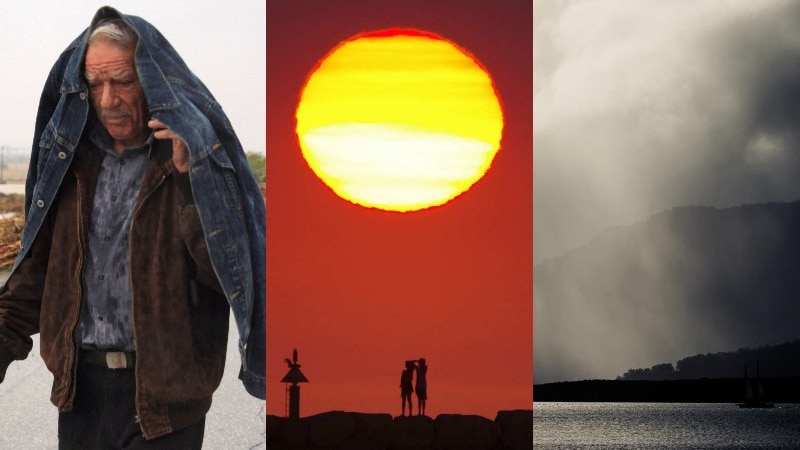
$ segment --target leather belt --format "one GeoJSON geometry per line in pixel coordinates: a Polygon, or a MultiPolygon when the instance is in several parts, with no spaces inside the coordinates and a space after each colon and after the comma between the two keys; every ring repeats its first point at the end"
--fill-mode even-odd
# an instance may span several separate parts
{"type": "Polygon", "coordinates": [[[115,351],[105,351],[85,349],[81,349],[80,353],[82,360],[89,364],[104,367],[110,369],[133,369],[135,365],[135,352],[115,351]]]}

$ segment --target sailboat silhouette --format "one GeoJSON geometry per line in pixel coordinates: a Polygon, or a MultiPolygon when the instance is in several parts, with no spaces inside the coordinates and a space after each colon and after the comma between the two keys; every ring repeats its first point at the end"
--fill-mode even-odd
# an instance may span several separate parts
{"type": "Polygon", "coordinates": [[[753,390],[752,382],[747,375],[747,367],[745,363],[744,369],[745,391],[745,398],[744,403],[740,403],[739,406],[743,408],[773,408],[775,403],[767,402],[763,387],[760,378],[760,372],[759,361],[757,361],[757,373],[755,383],[756,388],[753,390]]]}

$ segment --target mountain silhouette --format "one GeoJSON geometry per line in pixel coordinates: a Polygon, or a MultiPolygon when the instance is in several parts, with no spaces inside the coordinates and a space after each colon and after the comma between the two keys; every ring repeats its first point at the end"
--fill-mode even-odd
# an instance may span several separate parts
{"type": "Polygon", "coordinates": [[[633,225],[606,230],[588,243],[561,256],[536,265],[534,272],[534,380],[536,384],[578,379],[613,378],[633,367],[649,367],[665,361],[676,361],[688,355],[783,343],[800,338],[800,201],[786,203],[755,204],[723,209],[695,206],[674,208],[633,225]]]}

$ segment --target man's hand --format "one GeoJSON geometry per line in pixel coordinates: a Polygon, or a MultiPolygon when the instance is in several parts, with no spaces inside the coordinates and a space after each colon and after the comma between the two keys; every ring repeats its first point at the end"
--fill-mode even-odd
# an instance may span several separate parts
{"type": "Polygon", "coordinates": [[[155,130],[154,137],[157,139],[168,139],[172,140],[173,154],[173,163],[179,172],[184,173],[188,171],[190,167],[190,159],[187,147],[184,141],[174,132],[159,121],[155,119],[151,119],[148,123],[148,127],[155,130]]]}

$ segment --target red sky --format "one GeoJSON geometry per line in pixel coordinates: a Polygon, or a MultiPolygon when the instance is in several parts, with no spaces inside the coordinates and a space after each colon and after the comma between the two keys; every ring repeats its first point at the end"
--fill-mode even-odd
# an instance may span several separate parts
{"type": "Polygon", "coordinates": [[[311,382],[301,386],[301,416],[336,410],[400,414],[399,378],[405,360],[423,357],[428,361],[428,416],[444,413],[479,414],[493,419],[499,409],[530,409],[532,405],[533,153],[532,146],[532,2],[440,1],[388,1],[270,0],[267,7],[267,413],[284,415],[286,386],[279,381],[288,370],[284,361],[297,347],[301,369],[311,382]],[[363,208],[341,199],[316,178],[303,159],[294,132],[296,103],[305,79],[318,60],[341,42],[358,33],[394,27],[415,28],[436,33],[470,51],[493,76],[503,105],[505,124],[502,146],[487,174],[467,192],[443,206],[405,214],[363,208]]]}

